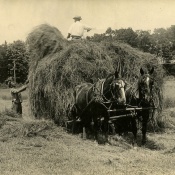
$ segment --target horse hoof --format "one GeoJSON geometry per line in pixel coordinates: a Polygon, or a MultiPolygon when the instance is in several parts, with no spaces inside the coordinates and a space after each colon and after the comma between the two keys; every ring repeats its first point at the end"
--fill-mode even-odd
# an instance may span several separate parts
{"type": "Polygon", "coordinates": [[[142,142],[141,146],[142,148],[146,148],[146,142],[142,142]]]}
{"type": "Polygon", "coordinates": [[[134,146],[133,149],[136,150],[139,148],[136,146],[134,146]]]}
{"type": "Polygon", "coordinates": [[[133,142],[132,145],[134,149],[137,149],[138,145],[137,142],[133,142]]]}
{"type": "Polygon", "coordinates": [[[107,146],[111,145],[109,143],[105,143],[106,147],[107,146]]]}
{"type": "Polygon", "coordinates": [[[142,146],[145,146],[146,145],[146,141],[142,141],[142,146]]]}
{"type": "Polygon", "coordinates": [[[95,146],[98,146],[98,142],[96,141],[94,141],[95,146]]]}

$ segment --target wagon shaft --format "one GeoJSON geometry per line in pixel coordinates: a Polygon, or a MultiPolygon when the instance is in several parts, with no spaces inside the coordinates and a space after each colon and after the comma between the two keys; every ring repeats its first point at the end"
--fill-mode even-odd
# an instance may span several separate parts
{"type": "Polygon", "coordinates": [[[135,107],[133,108],[128,108],[120,109],[110,110],[106,110],[109,112],[113,112],[126,111],[134,111],[145,110],[158,109],[155,107],[151,107],[145,108],[139,107],[135,107]]]}
{"type": "Polygon", "coordinates": [[[127,114],[123,115],[113,116],[108,119],[113,120],[115,120],[119,118],[126,117],[134,117],[136,115],[134,114],[127,114]]]}

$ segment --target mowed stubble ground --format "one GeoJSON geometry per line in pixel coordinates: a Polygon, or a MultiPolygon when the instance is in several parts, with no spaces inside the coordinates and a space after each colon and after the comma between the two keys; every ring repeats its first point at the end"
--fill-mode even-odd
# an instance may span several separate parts
{"type": "MultiPolygon", "coordinates": [[[[91,140],[83,140],[80,135],[72,135],[65,132],[64,128],[53,125],[53,127],[45,130],[36,135],[31,136],[17,135],[10,132],[6,132],[2,135],[3,131],[7,128],[9,131],[9,127],[15,128],[15,126],[21,126],[33,120],[29,114],[28,105],[28,101],[24,100],[23,104],[24,114],[22,119],[12,121],[8,121],[5,125],[0,128],[1,135],[0,142],[0,174],[3,175],[48,175],[52,174],[59,175],[123,175],[174,175],[175,173],[175,129],[166,129],[166,132],[160,133],[149,133],[147,145],[144,147],[133,148],[127,138],[121,138],[117,136],[115,140],[111,140],[111,145],[99,145],[95,142],[91,140]]],[[[0,90],[0,98],[1,112],[6,108],[10,108],[11,104],[9,96],[9,90],[0,90]]],[[[165,95],[169,98],[175,98],[175,81],[167,81],[165,87],[165,95]]],[[[27,96],[27,91],[22,95],[27,96]]],[[[174,110],[172,107],[170,110],[174,110]]],[[[14,132],[19,133],[14,130],[14,132]]]]}

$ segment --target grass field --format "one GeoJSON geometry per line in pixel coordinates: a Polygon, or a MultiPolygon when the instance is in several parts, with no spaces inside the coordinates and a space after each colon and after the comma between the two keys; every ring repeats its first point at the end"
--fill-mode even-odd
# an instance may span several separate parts
{"type": "MultiPolygon", "coordinates": [[[[174,164],[175,160],[175,128],[166,128],[165,132],[159,133],[148,133],[148,141],[145,147],[138,146],[135,150],[131,145],[130,139],[127,137],[118,137],[120,136],[111,137],[110,142],[111,145],[99,145],[92,140],[83,140],[80,135],[72,135],[67,133],[64,129],[55,125],[50,121],[44,121],[46,120],[39,121],[35,120],[30,117],[28,108],[27,91],[21,94],[25,97],[23,104],[24,115],[23,113],[23,118],[16,118],[8,116],[5,112],[3,114],[4,109],[9,109],[11,105],[9,90],[0,89],[0,108],[1,112],[0,119],[0,175],[82,175],[162,175],[175,175],[175,168],[174,164]]],[[[175,97],[175,81],[166,81],[164,91],[165,99],[170,99],[172,103],[175,97]]],[[[175,111],[175,107],[171,103],[171,107],[165,109],[166,114],[169,115],[169,111],[175,111]]],[[[175,116],[171,114],[171,118],[175,118],[175,116]]],[[[139,132],[139,144],[140,142],[140,130],[139,132]]]]}
{"type": "Polygon", "coordinates": [[[174,79],[172,80],[166,80],[166,82],[164,88],[164,92],[165,98],[175,98],[175,83],[174,82],[175,80],[174,79]]]}

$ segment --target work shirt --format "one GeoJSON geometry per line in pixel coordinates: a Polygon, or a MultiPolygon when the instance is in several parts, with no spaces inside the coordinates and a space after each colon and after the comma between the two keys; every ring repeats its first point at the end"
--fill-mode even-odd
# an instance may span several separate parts
{"type": "Polygon", "coordinates": [[[91,28],[90,27],[85,25],[81,23],[79,22],[81,21],[77,21],[71,25],[68,32],[69,33],[73,36],[78,36],[82,37],[84,33],[84,30],[91,30],[91,28]]]}
{"type": "Polygon", "coordinates": [[[12,102],[17,103],[22,103],[22,96],[20,92],[24,91],[25,89],[26,91],[27,86],[22,86],[22,87],[18,89],[12,88],[11,87],[10,93],[11,91],[12,102]]]}
{"type": "Polygon", "coordinates": [[[12,102],[18,103],[22,103],[22,98],[21,93],[19,93],[17,89],[13,88],[9,91],[11,92],[12,102]]]}

